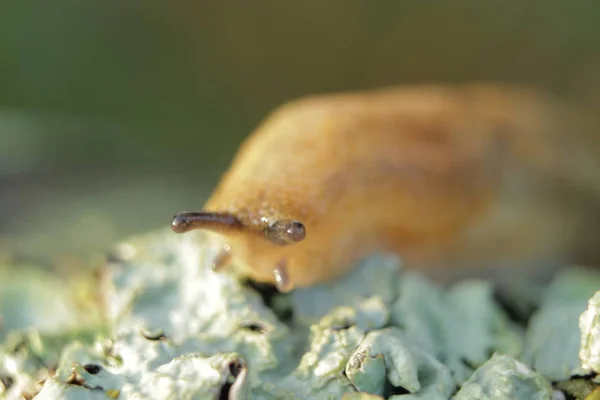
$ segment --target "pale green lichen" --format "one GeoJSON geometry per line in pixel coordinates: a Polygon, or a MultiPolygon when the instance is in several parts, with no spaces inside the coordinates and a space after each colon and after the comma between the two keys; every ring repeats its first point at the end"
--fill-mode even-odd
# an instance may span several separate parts
{"type": "Polygon", "coordinates": [[[588,371],[600,372],[600,290],[594,294],[594,295],[588,302],[587,308],[582,314],[579,320],[579,326],[581,334],[579,358],[581,362],[582,368],[588,371]]]}
{"type": "Polygon", "coordinates": [[[385,390],[386,376],[386,367],[384,355],[380,353],[375,354],[371,354],[368,348],[366,350],[362,342],[358,349],[354,352],[346,366],[345,373],[349,380],[358,390],[372,394],[383,395],[385,390]]]}
{"type": "Polygon", "coordinates": [[[99,310],[90,294],[89,285],[77,276],[67,282],[54,274],[30,266],[22,265],[7,268],[0,265],[0,342],[8,332],[8,326],[12,330],[39,330],[49,333],[61,334],[68,330],[78,330],[82,326],[90,326],[99,323],[101,318],[99,310]]]}
{"type": "Polygon", "coordinates": [[[491,359],[478,368],[470,378],[465,382],[460,390],[452,399],[457,400],[494,400],[515,399],[548,400],[552,398],[552,386],[542,375],[532,370],[524,364],[507,355],[494,354],[491,359]]]}
{"type": "Polygon", "coordinates": [[[411,346],[400,329],[396,328],[386,328],[380,331],[370,332],[359,345],[346,367],[346,374],[359,390],[365,391],[376,394],[383,395],[385,390],[385,378],[396,388],[409,392],[401,398],[447,399],[452,392],[455,386],[447,367],[429,354],[416,347],[411,346]]]}
{"type": "Polygon", "coordinates": [[[398,281],[401,269],[398,257],[381,255],[373,257],[362,264],[353,272],[340,278],[335,284],[320,284],[307,288],[302,288],[294,291],[291,295],[296,320],[309,324],[313,323],[327,314],[334,308],[341,306],[346,306],[365,311],[373,307],[378,309],[377,313],[382,310],[387,317],[387,310],[397,296],[398,290],[398,281]]]}
{"type": "Polygon", "coordinates": [[[520,331],[512,324],[494,301],[491,287],[485,282],[474,281],[461,283],[446,291],[418,275],[406,274],[400,282],[399,296],[393,305],[392,318],[394,324],[402,327],[408,340],[416,347],[428,352],[444,362],[450,369],[457,384],[467,379],[475,368],[488,360],[490,352],[499,351],[514,355],[518,354],[521,348],[520,331]]]}
{"type": "Polygon", "coordinates": [[[159,399],[217,399],[231,374],[232,364],[241,363],[238,371],[229,394],[235,393],[231,400],[240,400],[249,398],[249,388],[244,376],[245,370],[239,354],[233,353],[227,353],[205,358],[194,354],[189,354],[176,357],[152,370],[146,370],[142,375],[130,374],[117,374],[96,364],[91,364],[84,365],[78,362],[73,365],[67,364],[62,364],[56,377],[47,380],[41,392],[35,398],[39,400],[64,398],[64,393],[74,392],[78,398],[103,398],[112,397],[146,399],[154,398],[159,399]],[[67,371],[69,376],[64,376],[67,371]]]}
{"type": "Polygon", "coordinates": [[[383,400],[384,398],[378,395],[362,392],[351,392],[353,393],[348,393],[344,394],[341,400],[383,400]]]}
{"type": "Polygon", "coordinates": [[[558,274],[546,292],[541,307],[529,322],[522,360],[552,381],[564,381],[577,374],[584,374],[579,361],[580,335],[578,327],[580,315],[585,311],[588,300],[600,287],[600,273],[593,271],[573,268],[558,274]]]}
{"type": "MultiPolygon", "coordinates": [[[[42,331],[13,332],[0,349],[0,396],[17,400],[22,393],[36,393],[38,378],[47,378],[35,399],[161,399],[170,398],[217,399],[229,396],[232,400],[255,399],[369,399],[448,399],[458,390],[455,399],[494,398],[528,399],[549,398],[551,378],[567,379],[578,367],[578,345],[573,346],[573,335],[578,336],[576,319],[583,310],[588,297],[600,288],[597,274],[576,272],[559,275],[543,298],[544,304],[526,329],[511,321],[495,300],[491,285],[483,281],[465,281],[444,289],[415,272],[403,271],[397,257],[376,256],[335,282],[298,289],[289,294],[261,294],[232,273],[211,271],[211,261],[220,247],[211,245],[210,236],[200,233],[181,236],[162,231],[121,245],[107,266],[98,290],[104,297],[92,315],[106,315],[103,326],[97,317],[85,319],[73,330],[73,324],[64,324],[62,331],[41,321],[34,327],[42,331]]],[[[588,334],[585,348],[594,350],[598,337],[588,334]]],[[[77,304],[66,289],[63,304],[77,304]]],[[[76,310],[66,310],[66,318],[73,320],[76,310]]],[[[32,304],[24,301],[22,310],[27,313],[32,304]]],[[[10,291],[0,292],[1,299],[10,291]]]]}

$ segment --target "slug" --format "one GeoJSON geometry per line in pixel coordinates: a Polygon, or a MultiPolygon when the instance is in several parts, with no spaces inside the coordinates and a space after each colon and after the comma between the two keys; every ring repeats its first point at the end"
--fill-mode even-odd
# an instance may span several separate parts
{"type": "Polygon", "coordinates": [[[491,268],[504,275],[509,267],[521,272],[531,265],[575,260],[578,255],[598,247],[594,235],[599,231],[600,161],[595,125],[587,114],[549,94],[525,88],[482,83],[455,85],[415,85],[311,96],[294,100],[277,108],[241,145],[230,167],[201,211],[176,214],[171,225],[177,234],[200,228],[216,232],[224,238],[223,250],[215,260],[215,269],[235,262],[250,279],[276,285],[281,292],[332,280],[351,270],[362,259],[380,251],[399,254],[408,268],[416,268],[443,277],[459,270],[472,271],[491,268]]]}

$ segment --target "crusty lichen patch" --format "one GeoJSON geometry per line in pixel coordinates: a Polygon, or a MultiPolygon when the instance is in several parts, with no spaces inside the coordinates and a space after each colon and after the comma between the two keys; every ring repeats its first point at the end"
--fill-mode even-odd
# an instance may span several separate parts
{"type": "Polygon", "coordinates": [[[600,291],[597,291],[588,303],[588,307],[579,319],[579,325],[581,332],[581,343],[579,355],[583,370],[592,371],[596,373],[600,372],[600,291]]]}
{"type": "MultiPolygon", "coordinates": [[[[466,281],[445,289],[414,272],[402,270],[399,258],[383,255],[371,258],[349,275],[332,284],[323,284],[285,294],[261,292],[232,273],[211,271],[211,261],[219,248],[203,233],[180,236],[161,231],[121,245],[108,261],[99,290],[104,295],[97,313],[105,316],[102,326],[85,319],[80,325],[66,324],[63,332],[43,329],[11,333],[0,349],[0,396],[17,400],[22,393],[37,394],[36,399],[109,398],[180,399],[412,399],[549,398],[553,390],[559,390],[580,369],[578,358],[579,345],[571,343],[580,336],[577,321],[593,291],[600,289],[600,275],[576,270],[558,276],[545,295],[544,300],[527,327],[512,321],[494,298],[493,288],[485,281],[466,281]]],[[[582,360],[586,368],[596,369],[596,303],[592,299],[582,319],[582,360]]],[[[590,377],[577,376],[571,382],[585,381],[589,388],[596,388],[590,377]]],[[[65,314],[73,322],[70,309],[65,314]]]]}
{"type": "Polygon", "coordinates": [[[507,355],[494,354],[491,359],[479,368],[475,372],[462,386],[459,392],[454,396],[452,400],[483,399],[521,399],[541,400],[550,399],[552,395],[552,388],[549,382],[540,374],[532,370],[524,364],[507,355]]]}

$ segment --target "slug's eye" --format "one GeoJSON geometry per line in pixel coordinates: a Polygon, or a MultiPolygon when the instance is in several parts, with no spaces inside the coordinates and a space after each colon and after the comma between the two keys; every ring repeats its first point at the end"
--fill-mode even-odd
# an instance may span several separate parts
{"type": "Polygon", "coordinates": [[[285,232],[286,234],[292,241],[297,242],[302,240],[305,238],[306,232],[304,225],[301,222],[297,221],[293,221],[289,223],[285,232]]]}
{"type": "Polygon", "coordinates": [[[304,225],[300,221],[282,220],[278,220],[273,223],[265,230],[265,234],[269,240],[278,245],[286,245],[302,241],[306,235],[306,230],[304,225]]]}

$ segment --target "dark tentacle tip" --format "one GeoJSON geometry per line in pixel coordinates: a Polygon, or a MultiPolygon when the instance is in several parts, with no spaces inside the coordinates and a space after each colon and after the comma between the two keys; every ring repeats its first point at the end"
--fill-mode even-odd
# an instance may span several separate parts
{"type": "Polygon", "coordinates": [[[179,234],[184,233],[188,231],[190,227],[190,222],[186,215],[186,213],[179,213],[173,217],[171,224],[171,227],[174,232],[179,234]]]}

